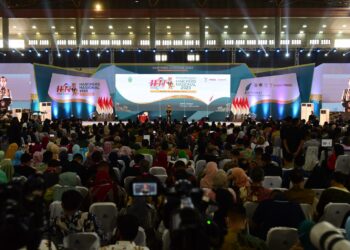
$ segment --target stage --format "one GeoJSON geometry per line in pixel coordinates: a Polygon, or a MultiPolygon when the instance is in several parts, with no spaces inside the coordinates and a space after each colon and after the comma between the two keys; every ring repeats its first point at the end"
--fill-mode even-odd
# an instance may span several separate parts
{"type": "MultiPolygon", "coordinates": [[[[241,126],[242,122],[236,122],[218,121],[208,121],[210,122],[205,122],[211,125],[214,123],[216,124],[221,123],[221,124],[226,123],[226,125],[229,125],[234,124],[234,126],[241,126]]],[[[103,121],[83,121],[82,124],[84,126],[91,126],[95,124],[96,125],[103,123],[105,122],[103,121]]],[[[124,125],[128,123],[128,121],[107,121],[108,125],[110,122],[112,125],[116,124],[123,123],[124,125]]],[[[192,123],[190,120],[189,123],[192,123]]],[[[152,121],[151,123],[153,123],[152,121]]]]}

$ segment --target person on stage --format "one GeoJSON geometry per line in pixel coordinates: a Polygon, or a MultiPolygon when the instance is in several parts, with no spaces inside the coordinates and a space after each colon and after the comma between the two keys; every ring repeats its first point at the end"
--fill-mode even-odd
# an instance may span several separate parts
{"type": "Polygon", "coordinates": [[[171,123],[172,109],[171,105],[167,105],[166,114],[166,119],[168,123],[171,123]]]}
{"type": "Polygon", "coordinates": [[[346,114],[347,113],[350,112],[350,80],[348,84],[349,86],[349,87],[343,90],[342,99],[342,105],[345,109],[346,114]]]}
{"type": "Polygon", "coordinates": [[[9,107],[11,103],[12,98],[10,89],[7,86],[7,78],[3,76],[1,76],[0,79],[0,110],[4,113],[6,113],[7,112],[9,107]]]}

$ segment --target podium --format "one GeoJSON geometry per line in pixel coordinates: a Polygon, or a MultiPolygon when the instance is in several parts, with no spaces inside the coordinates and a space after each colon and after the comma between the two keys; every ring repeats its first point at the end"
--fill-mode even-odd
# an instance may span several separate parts
{"type": "Polygon", "coordinates": [[[52,120],[52,115],[51,110],[52,110],[51,106],[51,102],[40,102],[39,106],[39,110],[41,115],[42,122],[43,121],[47,119],[52,120]]]}
{"type": "Polygon", "coordinates": [[[323,126],[325,122],[329,123],[330,121],[330,110],[328,109],[321,109],[320,112],[320,125],[323,126]]]}
{"type": "Polygon", "coordinates": [[[311,112],[314,112],[314,104],[312,103],[302,103],[301,106],[301,120],[303,120],[308,121],[309,117],[311,114],[311,112]]]}

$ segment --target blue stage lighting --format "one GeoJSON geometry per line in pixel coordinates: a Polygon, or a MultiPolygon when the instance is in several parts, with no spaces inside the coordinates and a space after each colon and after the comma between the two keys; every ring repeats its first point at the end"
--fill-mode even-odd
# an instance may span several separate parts
{"type": "Polygon", "coordinates": [[[152,50],[153,53],[156,53],[156,49],[154,47],[152,50]]]}
{"type": "Polygon", "coordinates": [[[261,49],[257,49],[257,53],[260,53],[261,51],[261,49]]]}
{"type": "Polygon", "coordinates": [[[334,47],[333,52],[336,53],[337,51],[336,47],[335,49],[334,47]]]}
{"type": "Polygon", "coordinates": [[[265,57],[269,57],[269,54],[267,53],[265,53],[265,57]]]}
{"type": "Polygon", "coordinates": [[[90,50],[88,49],[86,49],[86,53],[90,53],[90,50]]]}
{"type": "Polygon", "coordinates": [[[317,53],[321,53],[319,52],[322,50],[318,49],[316,51],[317,53]]]}
{"type": "Polygon", "coordinates": [[[311,56],[311,52],[310,51],[307,55],[309,58],[311,56]]]}
{"type": "Polygon", "coordinates": [[[109,53],[111,51],[107,50],[106,49],[106,53],[109,53]]]}
{"type": "Polygon", "coordinates": [[[37,57],[41,57],[41,53],[37,53],[37,57]]]}
{"type": "Polygon", "coordinates": [[[70,53],[70,50],[68,49],[65,51],[68,53],[70,53]]]}
{"type": "Polygon", "coordinates": [[[143,52],[142,51],[140,48],[136,51],[139,53],[143,52]]]}
{"type": "Polygon", "coordinates": [[[304,49],[300,49],[299,52],[299,53],[303,53],[304,51],[304,49]]]}
{"type": "Polygon", "coordinates": [[[280,49],[276,49],[276,52],[279,53],[280,53],[280,49]]]}
{"type": "Polygon", "coordinates": [[[208,53],[209,50],[206,48],[204,50],[205,53],[208,53]]]}
{"type": "Polygon", "coordinates": [[[50,51],[47,49],[44,50],[46,54],[47,53],[50,51]]]}
{"type": "Polygon", "coordinates": [[[221,51],[223,53],[226,51],[225,48],[222,48],[221,51]]]}
{"type": "Polygon", "coordinates": [[[237,51],[240,53],[243,51],[240,49],[237,51]]]}
{"type": "Polygon", "coordinates": [[[191,47],[190,52],[193,53],[194,51],[193,47],[192,49],[191,47]]]}
{"type": "Polygon", "coordinates": [[[246,57],[250,57],[250,53],[246,53],[246,57]]]}
{"type": "Polygon", "coordinates": [[[286,52],[285,57],[288,57],[286,58],[290,57],[290,53],[288,52],[286,52]]]}
{"type": "Polygon", "coordinates": [[[121,51],[121,53],[124,53],[125,51],[126,50],[122,48],[121,51]]]}
{"type": "Polygon", "coordinates": [[[171,53],[174,53],[175,51],[172,47],[170,50],[171,53]]]}
{"type": "Polygon", "coordinates": [[[30,49],[27,51],[30,53],[33,51],[30,49]]]}

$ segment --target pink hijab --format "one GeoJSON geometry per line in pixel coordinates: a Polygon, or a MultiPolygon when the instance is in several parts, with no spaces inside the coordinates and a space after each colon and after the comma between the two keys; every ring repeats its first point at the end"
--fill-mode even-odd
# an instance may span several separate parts
{"type": "Polygon", "coordinates": [[[216,163],[214,162],[208,162],[204,171],[205,176],[201,179],[200,184],[200,188],[210,188],[210,190],[213,186],[213,180],[215,176],[218,171],[218,168],[216,163]]]}
{"type": "Polygon", "coordinates": [[[242,187],[246,187],[250,186],[250,182],[249,179],[244,170],[238,167],[236,167],[232,169],[232,174],[235,187],[236,186],[240,188],[242,187]]]}

